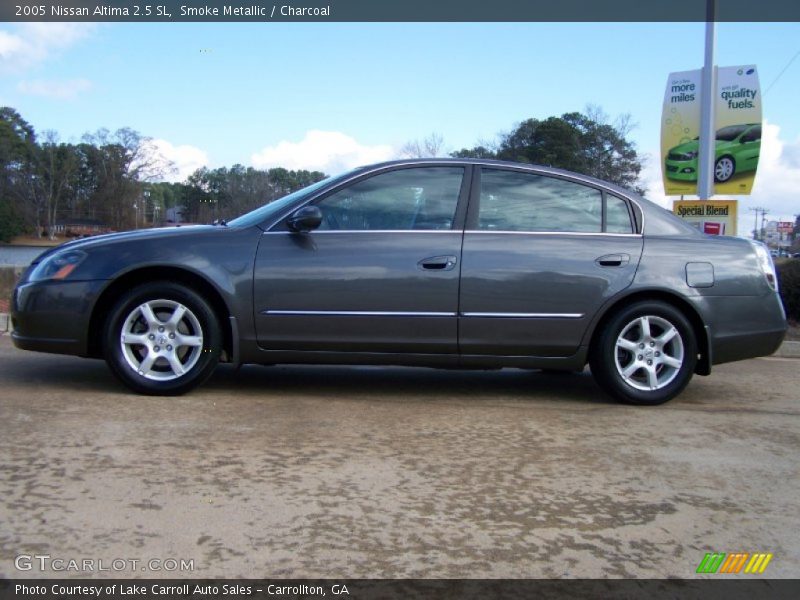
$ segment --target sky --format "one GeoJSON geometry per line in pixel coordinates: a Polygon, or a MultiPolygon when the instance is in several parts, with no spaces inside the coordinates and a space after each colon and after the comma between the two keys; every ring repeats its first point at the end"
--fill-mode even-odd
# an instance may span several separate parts
{"type": "MultiPolygon", "coordinates": [[[[628,113],[636,125],[630,136],[645,159],[643,178],[650,199],[671,207],[662,189],[659,153],[661,107],[668,73],[702,67],[705,25],[701,23],[159,23],[0,23],[0,105],[12,106],[39,131],[56,130],[63,141],[77,141],[87,132],[128,126],[155,140],[161,152],[178,166],[173,179],[182,180],[196,168],[240,165],[316,169],[332,174],[362,164],[398,157],[404,143],[436,132],[443,137],[446,152],[493,139],[522,120],[584,110],[588,104],[600,106],[611,118],[628,113]]],[[[740,235],[752,229],[751,205],[768,208],[770,219],[793,220],[800,204],[800,23],[720,23],[717,27],[717,65],[756,64],[760,73],[765,125],[760,166],[752,197],[740,197],[740,235]]]]}

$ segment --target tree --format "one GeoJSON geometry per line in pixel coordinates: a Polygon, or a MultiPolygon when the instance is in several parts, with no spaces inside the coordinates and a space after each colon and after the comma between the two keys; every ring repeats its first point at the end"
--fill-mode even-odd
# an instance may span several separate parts
{"type": "Polygon", "coordinates": [[[324,172],[302,170],[293,171],[278,167],[267,170],[261,170],[237,164],[229,169],[224,167],[213,169],[203,167],[192,173],[186,181],[186,192],[183,196],[183,205],[185,209],[185,217],[192,222],[207,222],[218,218],[227,219],[233,218],[280,197],[325,178],[324,172]]]}
{"type": "Polygon", "coordinates": [[[44,135],[45,140],[38,149],[38,167],[39,175],[34,194],[34,203],[36,207],[36,226],[37,234],[41,236],[42,226],[41,212],[44,212],[49,238],[55,240],[59,204],[70,188],[74,176],[78,168],[78,156],[72,145],[59,143],[56,131],[46,131],[44,135]]]}
{"type": "Polygon", "coordinates": [[[521,122],[511,131],[500,136],[495,148],[490,144],[483,143],[471,149],[465,148],[451,154],[456,157],[489,158],[556,167],[596,177],[638,192],[643,193],[638,181],[642,166],[634,144],[626,138],[632,128],[629,116],[623,115],[612,124],[600,108],[589,105],[585,114],[577,112],[567,113],[559,117],[550,117],[542,120],[533,118],[521,122]]]}
{"type": "Polygon", "coordinates": [[[497,159],[497,153],[496,149],[493,149],[487,145],[480,144],[470,149],[465,148],[451,153],[451,156],[457,158],[497,159]]]}
{"type": "Polygon", "coordinates": [[[136,226],[144,183],[154,181],[172,170],[175,166],[160,154],[150,138],[144,137],[130,128],[121,128],[112,134],[106,129],[100,129],[94,134],[84,135],[84,141],[89,147],[89,167],[95,171],[96,183],[92,202],[102,205],[105,219],[114,229],[122,230],[132,225],[136,226]]]}
{"type": "Polygon", "coordinates": [[[416,139],[408,142],[401,148],[400,153],[402,157],[409,158],[430,158],[439,156],[443,152],[444,140],[443,136],[439,133],[433,132],[421,141],[416,139]]]}
{"type": "Polygon", "coordinates": [[[28,212],[28,199],[36,178],[35,156],[36,152],[36,140],[33,127],[22,118],[12,107],[0,107],[0,240],[7,241],[24,230],[24,220],[28,212]]]}

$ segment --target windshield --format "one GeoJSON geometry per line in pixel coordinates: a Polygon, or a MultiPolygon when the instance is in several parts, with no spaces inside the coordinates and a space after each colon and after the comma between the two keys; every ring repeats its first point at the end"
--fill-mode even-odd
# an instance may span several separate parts
{"type": "Polygon", "coordinates": [[[228,226],[235,227],[246,227],[260,224],[279,214],[285,209],[294,203],[326,186],[337,182],[351,176],[356,171],[351,171],[334,177],[329,177],[271,202],[228,222],[228,226]]]}

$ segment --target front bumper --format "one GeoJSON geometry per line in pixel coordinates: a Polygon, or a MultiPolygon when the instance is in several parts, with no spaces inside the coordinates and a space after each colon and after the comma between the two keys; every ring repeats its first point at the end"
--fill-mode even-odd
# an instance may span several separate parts
{"type": "Polygon", "coordinates": [[[697,163],[693,161],[685,162],[666,160],[665,163],[665,172],[668,179],[683,181],[696,181],[698,177],[697,167],[697,163]],[[691,169],[691,172],[685,173],[683,169],[691,169]]]}
{"type": "Polygon", "coordinates": [[[12,299],[11,314],[13,330],[12,339],[15,346],[21,349],[45,352],[86,356],[88,347],[89,326],[92,310],[99,295],[107,282],[103,280],[95,281],[51,281],[20,283],[15,290],[12,299]]]}

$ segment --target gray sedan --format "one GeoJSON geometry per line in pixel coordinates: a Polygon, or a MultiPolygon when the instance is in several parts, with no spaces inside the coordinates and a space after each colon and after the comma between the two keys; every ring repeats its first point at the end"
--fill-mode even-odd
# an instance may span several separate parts
{"type": "Polygon", "coordinates": [[[710,375],[712,365],[770,354],[777,349],[787,329],[773,264],[765,246],[738,238],[706,236],[646,199],[601,181],[554,169],[493,161],[452,159],[391,162],[360,168],[313,185],[222,225],[155,229],[108,235],[67,243],[42,255],[24,274],[12,298],[13,339],[18,348],[104,358],[118,379],[137,392],[160,395],[182,394],[204,381],[220,362],[409,365],[449,368],[582,370],[587,362],[601,387],[616,398],[636,404],[661,404],[681,392],[694,374],[710,375]]]}

